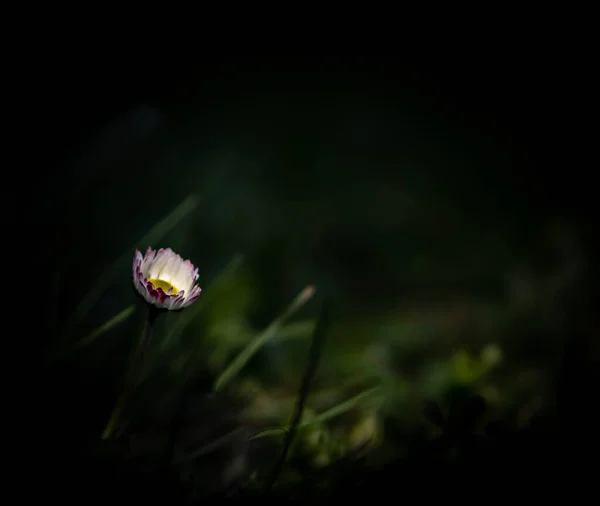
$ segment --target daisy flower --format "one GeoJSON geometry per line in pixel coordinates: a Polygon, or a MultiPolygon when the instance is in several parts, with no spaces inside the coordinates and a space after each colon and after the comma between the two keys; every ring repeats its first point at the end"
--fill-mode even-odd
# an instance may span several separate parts
{"type": "Polygon", "coordinates": [[[133,283],[138,293],[143,297],[145,301],[157,308],[175,311],[185,308],[194,302],[200,296],[201,288],[195,284],[199,277],[198,270],[189,260],[185,260],[169,248],[156,251],[149,247],[144,256],[136,249],[133,262],[133,283]]]}

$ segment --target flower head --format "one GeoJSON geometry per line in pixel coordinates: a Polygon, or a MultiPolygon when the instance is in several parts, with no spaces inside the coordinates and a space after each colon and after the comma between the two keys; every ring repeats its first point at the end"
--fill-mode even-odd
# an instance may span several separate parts
{"type": "Polygon", "coordinates": [[[199,297],[202,288],[195,284],[199,277],[197,268],[188,260],[184,260],[169,248],[156,251],[148,247],[144,256],[136,249],[133,262],[133,279],[134,285],[139,294],[149,303],[160,309],[177,310],[187,307],[199,297]]]}

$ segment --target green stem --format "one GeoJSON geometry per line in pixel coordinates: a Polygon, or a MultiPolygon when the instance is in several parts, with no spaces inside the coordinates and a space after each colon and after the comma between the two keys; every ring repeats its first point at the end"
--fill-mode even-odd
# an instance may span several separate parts
{"type": "Polygon", "coordinates": [[[102,434],[102,439],[106,439],[110,438],[121,418],[122,413],[131,396],[134,392],[136,387],[138,378],[143,369],[144,362],[149,346],[155,322],[158,315],[158,310],[151,306],[148,309],[147,315],[141,335],[132,353],[127,373],[125,377],[124,388],[114,407],[108,422],[102,434]]]}

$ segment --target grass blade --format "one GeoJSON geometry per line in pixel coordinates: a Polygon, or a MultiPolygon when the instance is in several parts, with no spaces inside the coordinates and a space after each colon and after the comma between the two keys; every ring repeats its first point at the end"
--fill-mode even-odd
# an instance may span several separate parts
{"type": "Polygon", "coordinates": [[[287,324],[279,330],[275,339],[278,343],[287,340],[304,339],[308,338],[314,330],[316,322],[312,320],[308,320],[306,321],[301,321],[287,324]]]}
{"type": "Polygon", "coordinates": [[[300,424],[299,429],[315,423],[321,423],[338,416],[357,407],[364,401],[375,396],[381,389],[377,387],[374,387],[358,394],[351,398],[329,409],[309,420],[300,424]]]}
{"type": "Polygon", "coordinates": [[[66,350],[57,353],[53,358],[61,357],[91,344],[99,337],[128,319],[135,310],[135,305],[131,305],[126,308],[95,329],[85,337],[66,350]]]}
{"type": "Polygon", "coordinates": [[[319,361],[323,344],[329,323],[329,303],[325,302],[323,306],[314,331],[308,358],[307,365],[300,387],[296,404],[295,411],[292,421],[284,439],[284,443],[282,452],[271,473],[263,489],[263,493],[269,491],[277,481],[284,467],[286,459],[294,439],[301,420],[308,397],[310,393],[311,384],[318,366],[319,361]]]}
{"type": "Polygon", "coordinates": [[[217,379],[214,385],[214,390],[217,391],[223,388],[227,383],[233,379],[259,349],[266,343],[276,335],[286,320],[289,318],[308,302],[313,296],[315,292],[315,286],[309,285],[296,297],[284,312],[277,318],[261,333],[243,349],[217,379]]]}
{"type": "Polygon", "coordinates": [[[110,330],[126,320],[132,315],[135,310],[135,305],[130,305],[130,306],[121,311],[103,324],[90,333],[90,334],[73,345],[72,350],[80,349],[89,345],[99,337],[110,330]]]}
{"type": "MultiPolygon", "coordinates": [[[[381,389],[376,387],[362,392],[351,398],[344,401],[339,404],[308,420],[299,423],[297,429],[305,428],[314,424],[322,423],[347,412],[358,406],[363,402],[374,397],[381,389]]],[[[291,428],[290,427],[271,427],[263,429],[250,436],[249,440],[259,439],[265,437],[280,435],[287,432],[291,428]]]]}

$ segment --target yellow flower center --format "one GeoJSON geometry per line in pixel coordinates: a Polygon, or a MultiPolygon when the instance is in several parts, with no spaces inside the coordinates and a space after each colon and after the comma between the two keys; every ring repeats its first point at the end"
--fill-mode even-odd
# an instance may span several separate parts
{"type": "Polygon", "coordinates": [[[171,290],[172,288],[172,294],[176,294],[180,291],[174,286],[170,283],[161,279],[150,279],[148,280],[156,289],[161,288],[166,294],[170,288],[171,290]]]}

